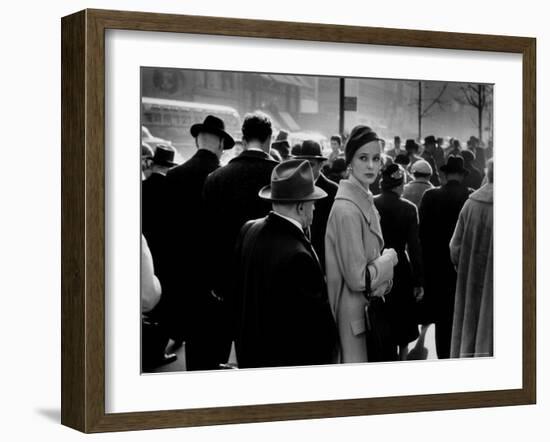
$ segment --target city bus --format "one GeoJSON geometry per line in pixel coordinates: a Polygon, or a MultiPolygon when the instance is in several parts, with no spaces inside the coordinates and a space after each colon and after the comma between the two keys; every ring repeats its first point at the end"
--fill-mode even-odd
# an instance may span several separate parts
{"type": "Polygon", "coordinates": [[[142,97],[141,112],[142,125],[147,127],[152,135],[171,141],[172,145],[176,150],[180,158],[184,161],[190,158],[196,150],[195,142],[190,133],[191,126],[197,123],[202,123],[208,114],[215,115],[224,121],[226,131],[236,139],[241,139],[241,119],[237,110],[230,106],[184,101],[146,97],[142,97]]]}

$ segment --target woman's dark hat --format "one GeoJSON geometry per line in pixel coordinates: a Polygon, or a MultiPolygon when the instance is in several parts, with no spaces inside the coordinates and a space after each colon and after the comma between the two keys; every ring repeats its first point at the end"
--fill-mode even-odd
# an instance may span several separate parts
{"type": "Polygon", "coordinates": [[[230,149],[234,146],[235,142],[233,138],[225,131],[225,126],[223,120],[217,117],[212,115],[208,115],[202,123],[198,123],[191,126],[190,131],[191,135],[195,138],[202,132],[211,133],[221,137],[224,141],[224,150],[230,149]]]}
{"type": "Polygon", "coordinates": [[[407,139],[406,142],[405,146],[405,150],[408,150],[413,149],[417,151],[419,150],[419,145],[413,140],[415,139],[407,139]]]}
{"type": "Polygon", "coordinates": [[[380,183],[381,188],[385,190],[394,188],[399,186],[404,183],[405,176],[405,172],[403,168],[398,164],[394,163],[389,165],[382,170],[382,177],[380,183]]]}
{"type": "Polygon", "coordinates": [[[172,167],[176,165],[174,161],[175,150],[171,147],[166,145],[157,145],[154,155],[152,159],[152,163],[156,165],[168,167],[172,167]]]}
{"type": "Polygon", "coordinates": [[[410,159],[408,155],[406,154],[398,154],[395,158],[394,163],[404,166],[408,166],[410,162],[410,159]]]}
{"type": "Polygon", "coordinates": [[[329,159],[323,156],[322,151],[320,144],[313,140],[306,140],[300,145],[296,146],[292,150],[292,156],[297,159],[309,159],[325,160],[329,159]]]}
{"type": "Polygon", "coordinates": [[[327,196],[327,193],[314,184],[314,178],[312,169],[308,161],[296,159],[290,159],[276,166],[273,170],[271,176],[271,184],[263,187],[259,192],[260,198],[278,202],[294,202],[318,200],[327,196]]]}
{"type": "Polygon", "coordinates": [[[457,155],[450,155],[447,160],[446,164],[440,167],[441,171],[448,174],[451,173],[460,173],[464,175],[468,175],[469,171],[464,168],[464,161],[462,157],[457,155]]]}
{"type": "Polygon", "coordinates": [[[346,164],[350,164],[356,151],[363,146],[368,143],[373,141],[377,141],[382,142],[382,141],[374,131],[370,127],[362,125],[358,125],[353,128],[350,134],[346,143],[345,150],[345,156],[346,164]]]}

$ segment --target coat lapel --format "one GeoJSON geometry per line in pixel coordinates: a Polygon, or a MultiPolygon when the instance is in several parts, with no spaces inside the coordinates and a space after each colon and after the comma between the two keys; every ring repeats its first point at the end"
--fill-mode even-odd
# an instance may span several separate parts
{"type": "Polygon", "coordinates": [[[318,257],[310,241],[304,232],[299,230],[296,226],[293,225],[288,221],[279,216],[272,211],[268,216],[268,222],[275,223],[278,227],[287,231],[291,234],[305,246],[317,263],[320,272],[322,273],[322,268],[318,257]]]}
{"type": "Polygon", "coordinates": [[[356,184],[349,180],[342,180],[339,185],[338,191],[335,198],[336,200],[341,199],[349,201],[356,205],[363,215],[371,231],[379,240],[381,250],[383,247],[384,242],[378,213],[374,205],[372,193],[364,191],[356,184]]]}

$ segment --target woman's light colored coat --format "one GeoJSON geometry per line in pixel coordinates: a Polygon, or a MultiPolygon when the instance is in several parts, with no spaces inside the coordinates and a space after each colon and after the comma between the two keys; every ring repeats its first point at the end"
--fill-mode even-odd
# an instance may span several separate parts
{"type": "Polygon", "coordinates": [[[457,268],[457,281],[455,297],[453,326],[452,330],[451,353],[451,358],[493,356],[493,184],[487,184],[470,195],[468,200],[462,208],[450,245],[451,260],[457,268]]]}
{"type": "Polygon", "coordinates": [[[349,180],[341,180],[328,221],[325,243],[327,286],[330,305],[338,326],[340,342],[340,362],[367,362],[365,326],[365,311],[366,299],[364,295],[368,283],[367,266],[379,257],[384,244],[379,221],[379,215],[373,203],[373,195],[363,188],[352,176],[349,180]]]}

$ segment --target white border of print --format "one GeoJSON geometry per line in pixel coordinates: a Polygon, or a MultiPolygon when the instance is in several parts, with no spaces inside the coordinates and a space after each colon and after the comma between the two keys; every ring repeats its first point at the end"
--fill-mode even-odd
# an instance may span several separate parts
{"type": "Polygon", "coordinates": [[[114,30],[107,30],[106,35],[106,269],[106,343],[106,413],[228,406],[458,392],[515,389],[522,385],[522,57],[516,54],[327,43],[114,30]],[[275,72],[363,77],[394,78],[495,83],[494,126],[495,160],[495,357],[482,359],[369,364],[356,364],[314,367],[139,375],[139,291],[140,239],[139,164],[136,153],[140,142],[140,66],[155,66],[223,70],[275,72]]]}

